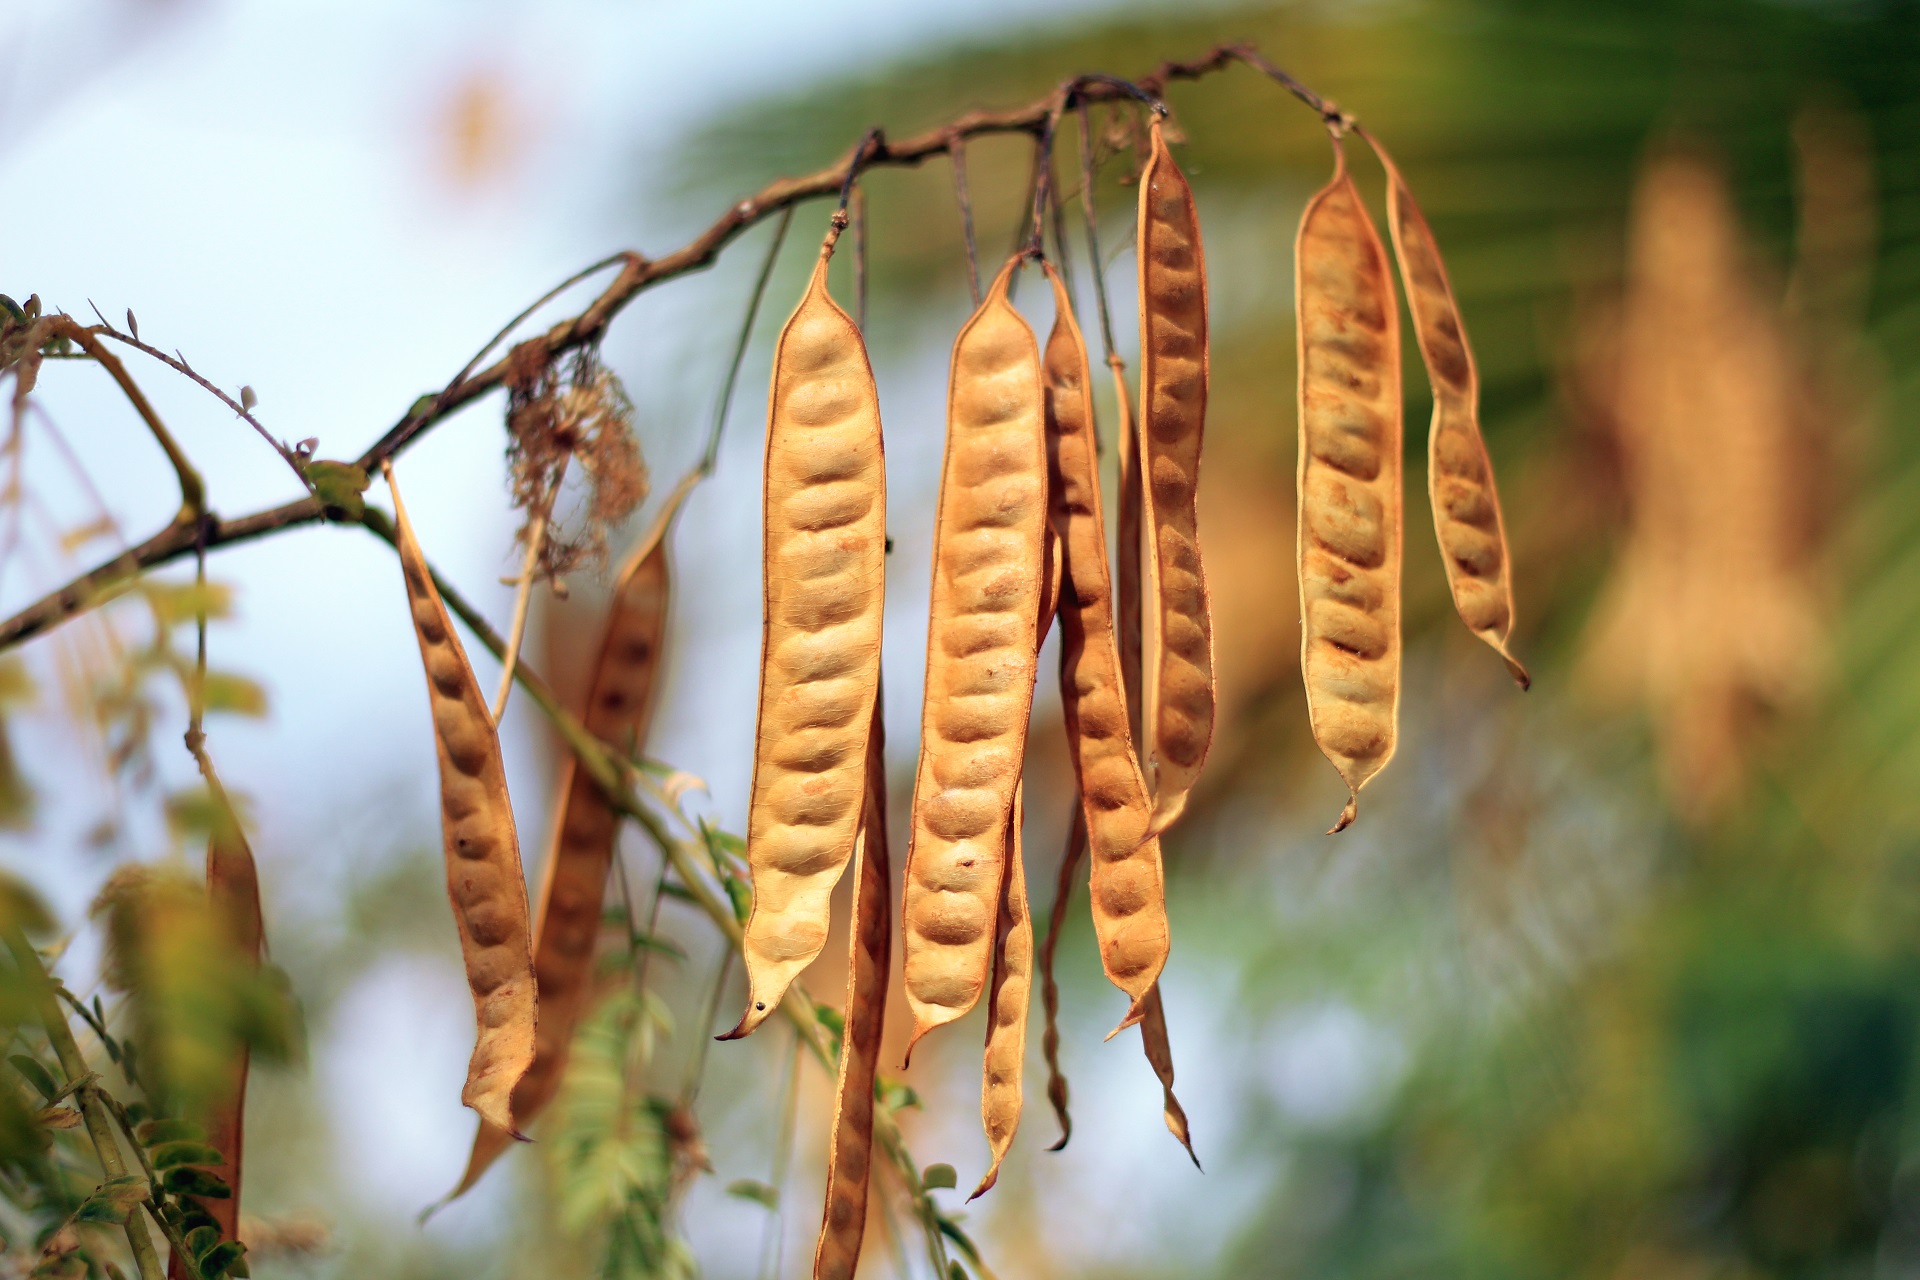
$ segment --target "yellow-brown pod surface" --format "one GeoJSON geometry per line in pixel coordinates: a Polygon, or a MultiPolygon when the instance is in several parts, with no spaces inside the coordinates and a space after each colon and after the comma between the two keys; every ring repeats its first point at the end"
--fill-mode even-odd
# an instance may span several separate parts
{"type": "Polygon", "coordinates": [[[1196,501],[1209,377],[1205,264],[1197,215],[1190,187],[1166,147],[1159,118],[1152,125],[1150,158],[1139,183],[1140,426],[1141,462],[1145,480],[1150,598],[1146,601],[1153,663],[1146,694],[1146,736],[1151,752],[1154,805],[1152,828],[1157,835],[1178,819],[1201,772],[1214,730],[1215,702],[1210,611],[1198,535],[1196,501]]]}
{"type": "Polygon", "coordinates": [[[763,645],[756,745],[747,839],[754,900],[743,946],[750,991],[742,1019],[724,1039],[747,1035],[772,1013],[795,976],[816,958],[827,937],[831,893],[852,854],[864,806],[869,736],[880,675],[885,542],[885,474],[877,392],[859,329],[826,291],[830,247],[824,248],[805,295],[781,333],[774,361],[765,464],[763,645]]]}
{"type": "Polygon", "coordinates": [[[511,1105],[512,1092],[534,1059],[537,1011],[528,900],[498,737],[485,702],[421,552],[397,490],[393,486],[398,548],[414,626],[426,673],[440,774],[443,841],[447,883],[476,1014],[477,1037],[461,1099],[483,1119],[513,1136],[522,1136],[511,1105]]]}
{"type": "MultiPolygon", "coordinates": [[[[600,788],[569,753],[562,769],[559,809],[545,859],[535,913],[534,960],[540,1013],[534,1061],[513,1092],[512,1109],[518,1123],[526,1126],[554,1098],[564,1073],[572,1038],[587,1003],[608,878],[618,832],[619,815],[600,788]]],[[[671,494],[657,520],[615,576],[611,605],[581,718],[593,736],[636,754],[642,753],[658,691],[669,599],[669,561],[665,535],[695,476],[690,476],[671,494]]],[[[455,1197],[470,1188],[512,1141],[505,1131],[482,1121],[455,1197]]]]}
{"type": "Polygon", "coordinates": [[[1016,257],[1002,271],[955,343],[949,391],[949,422],[935,536],[925,699],[905,885],[904,920],[905,986],[915,1021],[912,1039],[965,1014],[983,993],[992,950],[1014,788],[1021,774],[1035,678],[1039,616],[1044,591],[1047,512],[1044,406],[1038,347],[1034,335],[1006,296],[1016,257]]]}
{"type": "Polygon", "coordinates": [[[1008,861],[997,915],[995,952],[983,1070],[982,1117],[991,1152],[991,1165],[969,1199],[977,1198],[993,1187],[1016,1134],[1023,1109],[1023,1075],[1027,1024],[1033,976],[1034,940],[1024,873],[1021,827],[1023,820],[1022,789],[1017,786],[1008,833],[1008,861]]]}
{"type": "Polygon", "coordinates": [[[1149,835],[1151,804],[1130,731],[1126,691],[1116,637],[1093,425],[1090,372],[1084,343],[1059,277],[1047,268],[1055,291],[1056,319],[1045,353],[1051,518],[1064,552],[1065,569],[1060,611],[1062,634],[1061,690],[1069,749],[1077,777],[1091,853],[1091,899],[1103,966],[1110,980],[1131,998],[1125,1025],[1139,1017],[1140,1005],[1167,961],[1169,938],[1159,840],[1149,835]]]}
{"type": "Polygon", "coordinates": [[[883,1034],[891,940],[891,876],[886,824],[886,787],[880,705],[877,701],[870,746],[850,944],[849,973],[833,1127],[831,1132],[825,1208],[814,1264],[814,1280],[853,1280],[864,1233],[870,1189],[875,1097],[874,1085],[883,1034]]]}
{"type": "Polygon", "coordinates": [[[1387,764],[1395,748],[1401,660],[1400,603],[1403,532],[1401,379],[1397,307],[1385,249],[1359,197],[1336,141],[1336,175],[1306,206],[1295,247],[1299,390],[1298,535],[1304,680],[1315,739],[1350,788],[1350,799],[1332,830],[1341,830],[1355,818],[1358,790],[1387,764]]]}
{"type": "Polygon", "coordinates": [[[1514,611],[1509,552],[1495,479],[1479,422],[1479,386],[1473,355],[1437,242],[1404,180],[1386,150],[1369,135],[1368,139],[1387,172],[1389,226],[1414,327],[1434,399],[1428,446],[1428,480],[1431,509],[1452,596],[1461,619],[1498,654],[1522,689],[1530,686],[1529,674],[1509,650],[1514,611]]]}
{"type": "Polygon", "coordinates": [[[1157,985],[1148,992],[1140,1025],[1144,1053],[1163,1089],[1163,1117],[1168,1128],[1184,1148],[1197,1169],[1201,1166],[1192,1144],[1188,1119],[1174,1092],[1175,1071],[1161,991],[1157,985]]]}

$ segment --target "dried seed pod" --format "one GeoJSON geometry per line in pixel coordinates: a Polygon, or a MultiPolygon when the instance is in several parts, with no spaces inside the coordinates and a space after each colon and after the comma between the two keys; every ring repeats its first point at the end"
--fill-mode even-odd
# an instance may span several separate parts
{"type": "Polygon", "coordinates": [[[1299,395],[1298,532],[1304,681],[1315,739],[1350,788],[1350,797],[1332,831],[1342,830],[1355,818],[1358,790],[1385,766],[1395,749],[1401,654],[1399,615],[1403,534],[1401,384],[1397,309],[1385,249],[1358,195],[1336,140],[1336,175],[1308,202],[1295,244],[1299,395]]]}
{"type": "Polygon", "coordinates": [[[1369,133],[1366,137],[1387,172],[1389,225],[1410,312],[1435,401],[1428,444],[1428,485],[1435,530],[1455,606],[1464,623],[1498,653],[1523,690],[1531,684],[1526,670],[1508,650],[1514,615],[1509,552],[1494,475],[1479,423],[1477,370],[1441,254],[1427,222],[1387,151],[1369,133]]]}
{"type": "Polygon", "coordinates": [[[968,1200],[981,1196],[996,1183],[1000,1168],[1017,1132],[1023,1105],[1023,1071],[1033,963],[1033,932],[1027,897],[1022,854],[1023,788],[1017,784],[1008,832],[1007,870],[1003,878],[997,917],[994,965],[983,1071],[982,1120],[992,1154],[991,1166],[968,1200]]]}
{"type": "Polygon", "coordinates": [[[883,1032],[891,941],[891,883],[886,820],[886,789],[881,708],[876,700],[869,752],[850,945],[849,972],[833,1127],[831,1132],[825,1210],[814,1262],[814,1280],[853,1280],[864,1232],[869,1193],[874,1112],[874,1084],[883,1032]]]}
{"type": "Polygon", "coordinates": [[[1198,1170],[1201,1166],[1193,1147],[1187,1117],[1174,1092],[1174,1067],[1161,992],[1157,984],[1148,993],[1140,1026],[1144,1051],[1163,1089],[1163,1113],[1168,1129],[1182,1145],[1198,1170]]]}
{"type": "Polygon", "coordinates": [[[906,992],[915,1020],[911,1043],[931,1029],[964,1015],[977,1001],[987,981],[1014,788],[1022,768],[1037,658],[1037,627],[1045,585],[1047,512],[1044,407],[1038,346],[1031,330],[1006,296],[1018,256],[1005,266],[955,343],[949,393],[949,424],[936,528],[922,743],[914,796],[903,913],[906,992]]]}
{"type": "Polygon", "coordinates": [[[1093,427],[1090,373],[1083,338],[1074,320],[1062,281],[1048,266],[1055,293],[1056,319],[1045,353],[1051,521],[1064,549],[1066,589],[1061,596],[1062,652],[1061,687],[1068,742],[1089,837],[1093,913],[1105,972],[1132,1001],[1122,1028],[1139,1018],[1142,1001],[1164,967],[1170,942],[1159,843],[1148,831],[1153,808],[1129,732],[1127,694],[1116,643],[1093,427]]]}
{"type": "Polygon", "coordinates": [[[1039,968],[1045,1024],[1042,1046],[1048,1073],[1047,1095],[1061,1129],[1061,1136],[1048,1150],[1063,1150],[1071,1139],[1072,1126],[1069,1104],[1069,1086],[1059,1061],[1060,1036],[1058,1027],[1059,993],[1054,971],[1056,949],[1069,907],[1075,874],[1087,843],[1084,811],[1076,793],[1067,843],[1059,867],[1047,933],[1039,949],[1039,968]]]}
{"type": "MultiPolygon", "coordinates": [[[[563,765],[559,793],[563,797],[549,842],[535,914],[534,961],[540,1015],[533,1063],[512,1093],[512,1110],[517,1122],[525,1126],[554,1098],[563,1077],[573,1034],[586,1007],[607,882],[619,826],[619,814],[595,782],[570,754],[563,765]]],[[[670,592],[666,534],[683,500],[698,477],[697,471],[686,476],[667,500],[658,517],[616,575],[602,645],[591,675],[582,720],[593,736],[636,753],[643,748],[657,695],[670,592]]],[[[510,1144],[508,1133],[482,1120],[465,1171],[449,1200],[467,1191],[510,1144]]]]}
{"type": "Polygon", "coordinates": [[[443,844],[448,885],[479,1030],[461,1099],[487,1122],[522,1139],[510,1101],[515,1087],[532,1063],[536,1038],[537,1004],[527,893],[497,733],[486,704],[412,530],[389,465],[386,475],[395,501],[397,547],[427,679],[441,782],[443,844]]]}
{"type": "MultiPolygon", "coordinates": [[[[264,954],[264,934],[256,866],[249,846],[217,781],[211,785],[219,801],[220,817],[209,841],[206,863],[207,892],[215,919],[227,930],[235,955],[256,968],[264,954]]],[[[243,1165],[243,1123],[249,1056],[243,1044],[229,1064],[229,1087],[222,1091],[223,1102],[203,1119],[207,1145],[222,1155],[215,1171],[232,1193],[224,1198],[190,1198],[217,1222],[221,1241],[237,1241],[243,1165]]],[[[169,1256],[168,1280],[195,1280],[186,1258],[176,1252],[169,1256]]]]}
{"type": "Polygon", "coordinates": [[[1207,306],[1204,253],[1191,189],[1167,149],[1158,116],[1152,123],[1150,157],[1139,181],[1138,242],[1141,351],[1140,435],[1152,601],[1148,613],[1153,663],[1145,694],[1146,726],[1154,794],[1152,832],[1159,835],[1178,819],[1200,774],[1213,734],[1215,707],[1211,620],[1197,528],[1196,498],[1208,385],[1207,306]]]}
{"type": "Polygon", "coordinates": [[[770,397],[764,496],[764,622],[758,724],[748,832],[748,854],[754,894],[743,950],[750,987],[746,1011],[724,1040],[748,1035],[776,1008],[789,984],[817,956],[827,937],[831,893],[852,854],[863,807],[870,727],[879,683],[885,551],[885,474],[878,397],[860,331],[827,292],[828,240],[806,293],[783,330],[776,351],[770,397]]]}

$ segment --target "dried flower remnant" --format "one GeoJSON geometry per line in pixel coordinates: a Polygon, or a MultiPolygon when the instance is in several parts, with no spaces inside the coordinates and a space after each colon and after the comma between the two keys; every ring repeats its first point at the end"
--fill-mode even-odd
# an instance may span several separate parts
{"type": "Polygon", "coordinates": [[[510,491],[513,505],[527,516],[517,536],[521,543],[540,537],[533,576],[547,581],[605,559],[609,535],[646,499],[650,480],[633,430],[633,407],[618,378],[601,364],[593,347],[580,349],[562,368],[550,357],[544,340],[534,339],[514,347],[507,360],[510,491]],[[562,484],[568,474],[584,477],[586,492],[576,513],[566,520],[554,520],[562,484]]]}

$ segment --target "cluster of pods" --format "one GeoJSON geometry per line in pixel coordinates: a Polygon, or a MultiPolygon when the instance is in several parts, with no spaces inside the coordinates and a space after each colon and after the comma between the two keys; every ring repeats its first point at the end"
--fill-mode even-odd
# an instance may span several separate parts
{"type": "MultiPolygon", "coordinates": [[[[1166,1123],[1190,1152],[1158,985],[1171,948],[1160,837],[1183,815],[1209,749],[1215,718],[1211,623],[1195,508],[1208,389],[1207,277],[1194,198],[1168,147],[1157,102],[1138,188],[1139,413],[1120,359],[1107,356],[1119,403],[1117,553],[1111,560],[1097,459],[1091,364],[1065,283],[1036,240],[1004,265],[954,343],[935,539],[926,677],[900,930],[912,1043],[988,1000],[982,1111],[992,1162],[974,1195],[991,1188],[1021,1119],[1026,1026],[1037,958],[1046,1015],[1050,1097],[1066,1130],[1066,1085],[1058,1070],[1053,948],[1084,856],[1102,968],[1129,1003],[1116,1032],[1135,1025],[1164,1091],[1166,1123]],[[1046,941],[1036,950],[1021,850],[1023,764],[1041,641],[1059,623],[1061,694],[1079,801],[1046,941]],[[1051,284],[1056,319],[1044,347],[1008,297],[1015,275],[1035,262],[1051,284]]],[[[827,943],[831,894],[850,862],[856,865],[849,978],[826,1207],[815,1274],[851,1276],[864,1228],[877,1070],[893,931],[883,760],[880,663],[887,540],[884,455],[878,396],[860,328],[828,293],[828,265],[846,220],[844,199],[774,354],[765,458],[763,650],[747,841],[753,900],[742,943],[750,992],[731,1040],[754,1032],[827,943]]],[[[1385,166],[1391,234],[1434,396],[1428,471],[1436,533],[1459,614],[1527,682],[1507,648],[1513,613],[1507,551],[1493,477],[1478,425],[1476,370],[1435,240],[1389,156],[1349,118],[1328,110],[1336,173],[1306,207],[1296,246],[1299,395],[1299,571],[1303,669],[1314,736],[1351,791],[1335,831],[1353,821],[1359,792],[1393,754],[1400,683],[1403,510],[1399,312],[1386,251],[1344,162],[1343,136],[1365,136],[1385,166]]],[[[495,727],[395,492],[398,546],[430,691],[440,766],[447,875],[480,1029],[463,1098],[483,1119],[459,1192],[473,1183],[554,1095],[585,1000],[619,814],[589,776],[568,775],[537,903],[529,912],[495,727]]],[[[604,742],[644,744],[667,613],[666,533],[684,484],[616,577],[614,601],[583,721],[604,742]]]]}

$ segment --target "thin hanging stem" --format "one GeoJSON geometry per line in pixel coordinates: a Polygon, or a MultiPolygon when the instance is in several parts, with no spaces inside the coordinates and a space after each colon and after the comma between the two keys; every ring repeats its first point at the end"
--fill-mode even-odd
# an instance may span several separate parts
{"type": "Polygon", "coordinates": [[[1338,136],[1358,124],[1355,118],[1342,111],[1332,100],[1319,95],[1263,56],[1251,45],[1237,44],[1224,47],[1223,52],[1268,76],[1322,116],[1323,120],[1338,136]]]}
{"type": "Polygon", "coordinates": [[[964,137],[956,133],[949,141],[948,150],[953,166],[953,181],[956,200],[960,211],[967,261],[970,292],[973,304],[976,310],[982,301],[979,266],[972,207],[967,171],[964,137]]]}
{"type": "Polygon", "coordinates": [[[852,226],[855,248],[854,265],[855,313],[856,328],[864,335],[867,327],[868,297],[868,246],[865,189],[856,185],[852,195],[852,226]]]}
{"type": "Polygon", "coordinates": [[[1051,183],[1049,201],[1055,254],[1060,277],[1067,296],[1069,308],[1077,316],[1079,311],[1067,236],[1063,202],[1057,181],[1051,183]]]}
{"type": "Polygon", "coordinates": [[[854,188],[863,167],[886,155],[887,147],[883,130],[874,126],[863,136],[849,161],[846,173],[840,189],[837,207],[831,220],[829,232],[822,246],[822,255],[830,255],[849,222],[849,206],[854,188]]]}
{"type": "Polygon", "coordinates": [[[723,384],[699,469],[701,476],[712,476],[717,462],[717,453],[728,416],[739,373],[766,290],[792,220],[795,206],[789,205],[783,211],[755,282],[723,384]]]}
{"type": "Polygon", "coordinates": [[[799,1068],[802,1044],[796,1034],[783,1078],[783,1102],[769,1182],[775,1191],[775,1206],[770,1213],[762,1240],[760,1280],[776,1280],[780,1273],[784,1242],[784,1207],[787,1175],[790,1166],[797,1123],[799,1068]]]}
{"type": "Polygon", "coordinates": [[[1078,106],[1081,134],[1082,193],[1081,200],[1097,307],[1104,352],[1110,365],[1114,359],[1116,346],[1105,279],[1105,262],[1100,252],[1095,193],[1097,167],[1094,149],[1094,136],[1089,105],[1083,100],[1078,106]]]}
{"type": "Polygon", "coordinates": [[[528,615],[531,594],[552,511],[556,503],[571,454],[562,455],[545,496],[534,512],[528,533],[526,553],[516,587],[515,603],[507,637],[507,648],[499,686],[491,711],[496,728],[504,712],[511,691],[528,615]]]}

